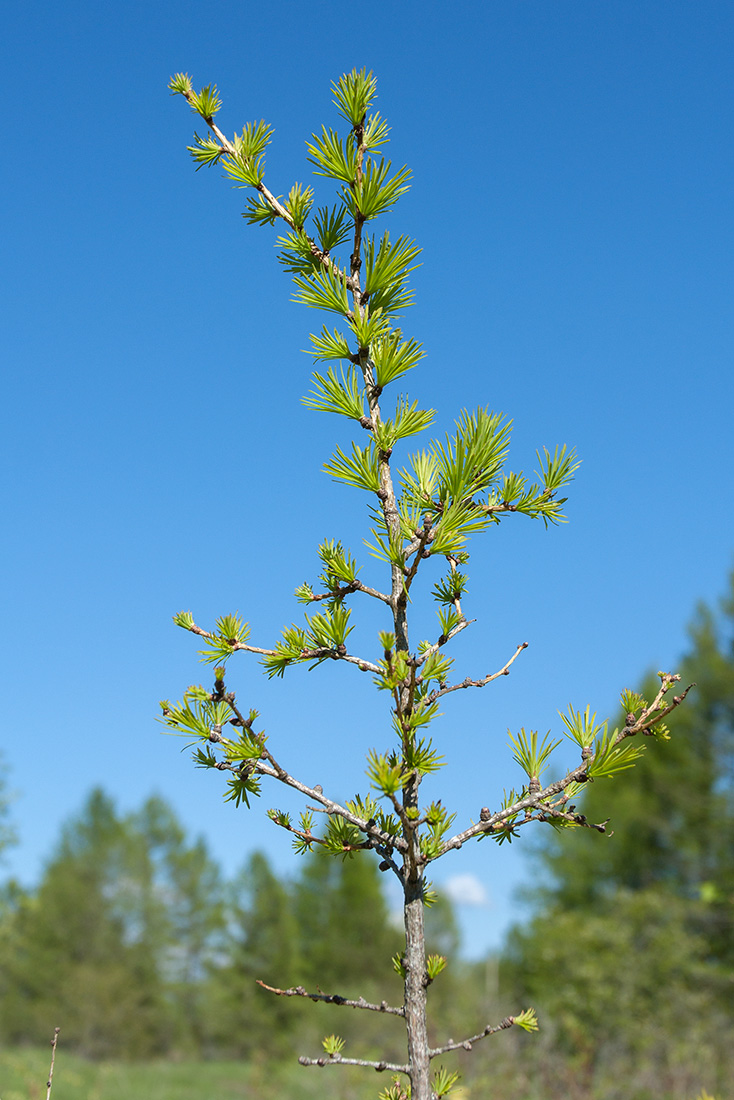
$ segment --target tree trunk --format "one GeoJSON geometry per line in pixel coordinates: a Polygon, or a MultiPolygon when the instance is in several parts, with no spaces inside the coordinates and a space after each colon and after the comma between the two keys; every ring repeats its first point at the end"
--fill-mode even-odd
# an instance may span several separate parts
{"type": "Polygon", "coordinates": [[[431,1100],[429,1048],[426,1017],[427,995],[427,982],[423,912],[422,875],[415,871],[415,881],[411,879],[406,866],[404,917],[405,933],[405,951],[403,960],[405,969],[405,1007],[411,1087],[411,1100],[431,1100]]]}

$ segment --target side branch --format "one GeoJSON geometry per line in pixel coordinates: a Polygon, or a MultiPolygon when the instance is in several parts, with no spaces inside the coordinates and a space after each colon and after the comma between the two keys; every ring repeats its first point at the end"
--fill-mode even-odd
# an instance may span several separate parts
{"type": "MultiPolygon", "coordinates": [[[[397,838],[392,838],[391,847],[387,847],[371,837],[369,841],[357,846],[345,847],[345,852],[353,849],[373,850],[380,856],[382,861],[379,866],[380,871],[392,870],[400,882],[404,883],[403,871],[392,857],[397,838]]],[[[306,809],[312,812],[328,814],[329,810],[322,806],[312,806],[307,804],[306,809]]],[[[314,841],[318,843],[326,843],[313,836],[314,841]]],[[[290,828],[293,833],[298,831],[290,828]]],[[[371,825],[368,820],[367,825],[371,825]]]]}
{"type": "MultiPolygon", "coordinates": [[[[340,660],[357,666],[360,671],[369,671],[379,675],[382,671],[379,666],[363,658],[348,653],[343,645],[336,648],[323,647],[315,649],[304,649],[300,655],[300,659],[307,660],[320,660],[325,659],[340,660]]],[[[245,645],[240,648],[247,648],[245,645]]]]}
{"type": "Polygon", "coordinates": [[[518,645],[514,654],[501,669],[494,673],[488,675],[480,680],[473,680],[468,677],[460,683],[435,690],[430,694],[429,699],[431,703],[444,695],[454,691],[471,687],[483,687],[501,676],[509,675],[510,667],[522,651],[528,647],[528,643],[525,642],[518,645]]]}
{"type": "MultiPolygon", "coordinates": [[[[506,827],[506,823],[524,811],[537,810],[543,800],[561,793],[573,782],[586,782],[588,762],[584,763],[569,773],[562,779],[551,784],[543,790],[526,795],[507,807],[492,814],[482,815],[482,819],[444,843],[435,859],[439,858],[449,850],[461,848],[466,841],[483,833],[491,833],[506,827]]],[[[534,819],[529,814],[523,821],[513,822],[513,828],[519,827],[534,819]]],[[[544,812],[551,807],[543,807],[544,812]]],[[[598,831],[605,831],[603,827],[598,831]]]]}
{"type": "MultiPolygon", "coordinates": [[[[231,157],[236,157],[236,148],[215,123],[212,116],[206,116],[202,115],[203,119],[218,141],[224,154],[231,157]]],[[[276,214],[280,217],[292,228],[296,228],[294,220],[288,211],[262,183],[258,188],[276,214]]],[[[182,93],[191,107],[199,113],[195,105],[191,92],[183,91],[182,93]]]]}
{"type": "Polygon", "coordinates": [[[451,630],[447,635],[441,635],[437,642],[425,649],[417,660],[415,665],[416,669],[420,668],[431,655],[439,650],[455,637],[459,633],[477,621],[476,619],[470,619],[462,618],[451,630]]]}
{"type": "MultiPolygon", "coordinates": [[[[219,771],[228,771],[239,777],[255,773],[277,779],[315,799],[319,799],[325,804],[321,807],[306,807],[313,811],[339,816],[366,834],[368,840],[361,844],[344,846],[344,851],[373,850],[381,857],[380,871],[392,870],[398,879],[403,883],[403,872],[391,856],[395,849],[404,852],[407,848],[406,840],[383,832],[371,821],[365,821],[331,800],[324,798],[321,792],[306,786],[283,771],[267,765],[260,760],[240,765],[229,763],[223,760],[215,765],[219,771]]],[[[277,819],[274,815],[277,811],[268,811],[275,823],[308,844],[326,845],[326,840],[277,819]]],[[[221,740],[221,735],[209,737],[212,742],[221,740]]]]}
{"type": "MultiPolygon", "coordinates": [[[[309,787],[292,776],[282,767],[266,747],[264,741],[261,744],[261,757],[247,766],[260,774],[269,776],[299,791],[307,797],[319,803],[329,815],[337,815],[355,826],[372,840],[378,853],[383,854],[382,849],[386,850],[385,859],[396,849],[403,851],[407,849],[407,842],[402,838],[393,836],[380,830],[373,819],[367,820],[362,818],[325,796],[321,787],[309,787]]],[[[227,700],[239,726],[247,727],[247,721],[237,707],[232,694],[227,700]]],[[[224,767],[234,772],[239,769],[225,763],[224,767]]]]}
{"type": "MultiPolygon", "coordinates": [[[[558,813],[558,806],[568,800],[568,795],[556,804],[549,804],[549,799],[561,794],[573,783],[586,783],[590,778],[588,771],[596,757],[591,754],[581,765],[567,773],[565,777],[550,784],[541,790],[530,791],[511,805],[492,814],[483,811],[480,821],[472,825],[444,843],[434,859],[438,859],[451,849],[461,849],[464,842],[483,833],[490,833],[501,830],[519,814],[525,812],[528,816],[522,821],[515,822],[513,826],[520,826],[532,819],[530,815],[533,810],[569,819],[563,812],[558,813]]],[[[689,686],[668,705],[664,705],[664,697],[674,683],[680,680],[680,675],[666,674],[656,697],[639,715],[619,732],[613,747],[636,734],[651,735],[651,729],[674,710],[681,705],[693,685],[689,686]]],[[[592,825],[579,815],[573,815],[575,823],[605,832],[604,825],[592,825]]]]}
{"type": "MultiPolygon", "coordinates": [[[[558,809],[559,805],[565,805],[569,799],[567,795],[563,798],[559,799],[557,803],[541,802],[536,802],[533,808],[538,812],[538,816],[529,820],[547,821],[549,816],[558,821],[563,821],[573,825],[587,828],[605,834],[609,819],[599,823],[593,823],[588,820],[585,815],[575,812],[575,807],[571,806],[568,810],[558,809]]],[[[523,824],[524,822],[516,823],[523,824]]]]}
{"type": "Polygon", "coordinates": [[[338,587],[332,592],[319,593],[310,595],[311,602],[318,602],[333,599],[335,595],[342,597],[349,595],[355,592],[361,592],[385,603],[389,606],[392,606],[392,600],[391,596],[370,587],[355,579],[355,580],[341,587],[338,587]]]}
{"type": "Polygon", "coordinates": [[[345,1058],[338,1054],[323,1056],[316,1059],[300,1056],[298,1060],[302,1066],[318,1066],[322,1067],[335,1064],[360,1066],[374,1069],[378,1072],[389,1071],[409,1075],[409,1066],[405,1064],[395,1064],[383,1061],[379,1062],[359,1059],[345,1058]]]}
{"type": "MultiPolygon", "coordinates": [[[[343,282],[350,291],[359,290],[359,285],[336,264],[295,221],[290,213],[267,187],[262,181],[253,187],[261,194],[275,214],[284,221],[294,232],[302,234],[308,244],[311,254],[324,268],[343,282]]],[[[214,121],[213,117],[201,115],[220,145],[221,154],[236,159],[237,151],[234,145],[219,128],[214,121]]],[[[192,108],[200,114],[193,101],[193,97],[191,91],[182,91],[182,94],[192,108]]]]}
{"type": "MultiPolygon", "coordinates": [[[[248,645],[240,642],[233,638],[231,641],[232,650],[242,650],[268,656],[275,656],[276,650],[262,648],[248,645]]],[[[216,636],[211,632],[199,627],[195,622],[185,628],[190,632],[205,639],[214,639],[216,636]]]]}
{"type": "Polygon", "coordinates": [[[429,520],[426,519],[418,535],[415,543],[411,543],[411,547],[415,545],[415,549],[406,554],[406,562],[413,552],[414,556],[412,564],[405,575],[404,586],[404,592],[406,596],[409,591],[423,557],[427,543],[432,536],[433,529],[429,520]]]}
{"type": "Polygon", "coordinates": [[[274,759],[268,750],[264,748],[263,755],[270,762],[270,766],[259,759],[255,764],[253,769],[263,775],[267,775],[299,791],[307,797],[321,804],[329,815],[339,816],[356,827],[372,840],[389,851],[396,849],[402,852],[407,849],[407,843],[402,837],[392,836],[384,832],[375,824],[358,816],[339,804],[326,797],[321,790],[309,787],[285,771],[274,759]]]}
{"type": "Polygon", "coordinates": [[[301,986],[284,989],[273,987],[258,979],[256,983],[264,989],[277,995],[290,997],[295,996],[306,998],[315,1002],[320,1001],[341,1006],[372,1011],[404,1017],[405,1013],[404,1008],[389,1006],[384,1000],[379,1004],[374,1004],[366,1001],[361,997],[356,1000],[347,999],[339,995],[328,995],[321,992],[313,993],[307,991],[301,986]]]}
{"type": "MultiPolygon", "coordinates": [[[[326,659],[340,660],[355,665],[362,671],[367,671],[377,674],[381,671],[380,667],[364,658],[355,655],[349,654],[344,646],[334,647],[323,647],[311,650],[306,649],[301,652],[298,658],[291,658],[291,663],[295,663],[299,660],[326,659]]],[[[233,638],[227,640],[232,652],[242,651],[270,657],[279,655],[277,650],[253,646],[233,638]]],[[[185,628],[190,632],[205,639],[213,639],[217,636],[194,623],[185,628]]],[[[390,598],[365,587],[366,592],[390,604],[390,598]]],[[[318,599],[325,597],[314,597],[318,599]]]]}
{"type": "Polygon", "coordinates": [[[472,1045],[483,1038],[501,1031],[512,1027],[516,1022],[516,1017],[512,1016],[508,1016],[502,1020],[500,1024],[494,1026],[489,1025],[482,1031],[462,1041],[458,1042],[451,1040],[443,1046],[429,1050],[429,1058],[432,1059],[440,1055],[454,1050],[463,1049],[469,1051],[472,1049],[472,1045]]]}

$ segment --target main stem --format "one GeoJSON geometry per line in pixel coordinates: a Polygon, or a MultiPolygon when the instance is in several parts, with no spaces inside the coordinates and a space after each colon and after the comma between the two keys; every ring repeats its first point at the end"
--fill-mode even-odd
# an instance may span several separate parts
{"type": "MultiPolygon", "coordinates": [[[[403,957],[404,975],[404,1006],[407,1034],[409,1077],[411,1084],[411,1100],[432,1100],[427,1022],[427,979],[424,926],[423,876],[415,829],[406,828],[404,834],[408,845],[403,864],[405,949],[403,957]]],[[[391,569],[392,579],[391,598],[397,651],[409,652],[407,612],[407,595],[404,582],[404,570],[394,563],[391,569]]],[[[378,459],[381,504],[389,536],[400,538],[400,522],[388,453],[379,452],[378,459]]],[[[350,276],[355,316],[361,316],[363,307],[360,278],[363,216],[358,212],[355,218],[354,246],[350,261],[350,276]]],[[[356,359],[364,379],[370,414],[374,423],[380,422],[379,390],[368,347],[360,347],[356,359]]],[[[353,129],[357,147],[355,188],[361,183],[365,148],[363,142],[364,120],[353,129]]],[[[412,775],[403,788],[403,804],[406,809],[418,807],[418,776],[412,775]]],[[[403,707],[412,705],[412,694],[406,688],[401,692],[403,707]]]]}
{"type": "Polygon", "coordinates": [[[427,979],[425,949],[423,888],[422,873],[416,869],[411,876],[406,855],[405,865],[404,912],[405,946],[403,964],[405,969],[404,992],[404,1005],[407,1033],[409,1073],[411,1084],[411,1100],[431,1100],[429,1047],[427,1025],[427,979]]]}

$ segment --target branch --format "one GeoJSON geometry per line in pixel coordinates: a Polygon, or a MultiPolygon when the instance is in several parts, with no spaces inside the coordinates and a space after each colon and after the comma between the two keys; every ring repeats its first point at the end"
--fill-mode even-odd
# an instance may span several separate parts
{"type": "Polygon", "coordinates": [[[392,858],[390,852],[382,847],[375,844],[374,849],[381,857],[383,862],[378,866],[380,871],[392,870],[402,885],[405,886],[404,872],[395,862],[392,858]]]}
{"type": "Polygon", "coordinates": [[[366,585],[359,581],[354,581],[356,590],[373,597],[391,606],[392,606],[392,597],[381,592],[366,585]]]}
{"type": "MultiPolygon", "coordinates": [[[[317,246],[314,240],[306,234],[302,226],[297,226],[292,216],[267,187],[261,182],[254,188],[260,192],[276,215],[281,218],[296,232],[303,234],[315,259],[324,267],[341,280],[349,290],[354,291],[355,286],[354,280],[345,274],[333,260],[317,246]]],[[[215,136],[221,147],[221,152],[231,157],[237,156],[235,147],[218,127],[211,116],[200,115],[215,136]]],[[[194,95],[188,91],[181,91],[192,108],[200,114],[192,101],[194,95]]],[[[359,291],[358,282],[355,289],[359,291]]]]}
{"type": "Polygon", "coordinates": [[[486,514],[491,515],[498,513],[514,513],[518,511],[518,505],[502,501],[500,504],[483,504],[476,502],[477,509],[486,514]]]}
{"type": "Polygon", "coordinates": [[[377,590],[370,587],[356,579],[341,588],[337,587],[334,591],[321,594],[311,594],[311,602],[318,602],[327,599],[332,599],[336,596],[342,598],[354,592],[358,591],[373,597],[391,606],[392,602],[391,597],[377,590]]]}
{"type": "Polygon", "coordinates": [[[348,654],[343,646],[335,647],[321,647],[314,649],[305,649],[301,651],[300,659],[307,660],[316,660],[327,659],[339,660],[356,665],[362,671],[369,671],[379,675],[382,671],[379,666],[363,658],[348,654]],[[346,651],[341,652],[342,648],[346,651]]]}
{"type": "MultiPolygon", "coordinates": [[[[378,465],[380,488],[378,494],[387,535],[401,541],[400,518],[390,466],[390,453],[379,450],[378,455],[378,465]]],[[[391,592],[389,603],[393,614],[394,628],[397,649],[406,653],[409,649],[408,628],[406,606],[407,600],[403,599],[404,567],[393,562],[391,566],[391,592]]],[[[369,355],[369,349],[359,348],[357,364],[362,373],[367,395],[370,419],[375,424],[382,420],[379,399],[382,389],[376,383],[374,363],[369,355]]]]}
{"type": "Polygon", "coordinates": [[[446,635],[442,635],[437,642],[427,648],[416,661],[415,668],[420,668],[427,658],[444,646],[458,634],[469,626],[474,624],[477,620],[475,619],[470,620],[464,618],[446,635]]]}
{"type": "Polygon", "coordinates": [[[50,1100],[53,1078],[56,1051],[58,1039],[60,1031],[60,1027],[55,1027],[54,1032],[54,1036],[51,1042],[52,1054],[49,1073],[47,1081],[47,1091],[46,1100],[50,1100]]]}
{"type": "MultiPolygon", "coordinates": [[[[358,846],[362,850],[373,850],[381,857],[382,861],[378,869],[382,871],[392,870],[401,883],[405,883],[402,869],[398,866],[392,858],[392,848],[389,849],[372,838],[368,843],[358,846]]],[[[313,812],[318,813],[328,814],[329,810],[323,807],[311,806],[307,804],[306,809],[313,812]]]]}
{"type": "Polygon", "coordinates": [[[338,995],[328,995],[321,992],[310,993],[300,986],[284,989],[273,987],[258,979],[256,983],[264,989],[277,995],[290,997],[297,996],[306,998],[315,1002],[320,1001],[341,1006],[378,1012],[385,1014],[391,1014],[405,1017],[405,1011],[403,1007],[391,1007],[384,1000],[379,1004],[374,1004],[366,1001],[361,997],[356,1000],[351,1000],[338,995]]]}
{"type": "MultiPolygon", "coordinates": [[[[274,656],[277,651],[253,646],[233,640],[231,644],[233,650],[242,650],[268,656],[274,656]]],[[[214,638],[217,636],[194,623],[186,628],[188,631],[203,638],[214,638]]]]}
{"type": "Polygon", "coordinates": [[[438,1048],[433,1048],[429,1050],[429,1058],[432,1059],[437,1056],[453,1050],[462,1049],[470,1051],[473,1044],[483,1038],[509,1028],[515,1024],[516,1018],[512,1016],[508,1016],[502,1020],[500,1024],[495,1026],[489,1025],[482,1031],[462,1041],[458,1042],[451,1040],[446,1044],[438,1048]]]}
{"type": "MultiPolygon", "coordinates": [[[[316,844],[328,849],[328,840],[317,836],[309,829],[305,830],[297,828],[288,821],[280,819],[279,811],[269,809],[268,814],[272,822],[298,838],[307,846],[316,844]]],[[[373,839],[367,839],[357,844],[342,844],[341,852],[346,853],[356,851],[377,851],[402,881],[402,875],[399,869],[379,845],[373,839]]],[[[327,813],[326,809],[307,806],[307,809],[316,812],[327,813]]],[[[242,768],[238,773],[242,775],[242,768]]],[[[233,769],[237,774],[237,769],[233,769]]]]}
{"type": "MultiPolygon", "coordinates": [[[[517,830],[531,822],[547,822],[549,817],[567,822],[571,825],[587,828],[605,834],[609,819],[599,823],[592,823],[582,814],[576,813],[573,805],[568,812],[558,809],[558,805],[565,805],[569,799],[568,794],[554,804],[537,801],[540,796],[533,795],[496,814],[492,816],[487,808],[481,811],[480,821],[486,823],[487,828],[474,828],[474,834],[499,831],[506,828],[513,837],[517,835],[517,830]],[[523,808],[525,816],[520,819],[508,822],[507,818],[518,814],[523,808]],[[530,810],[538,811],[535,815],[530,810]]],[[[449,847],[460,848],[466,838],[463,833],[458,835],[460,842],[452,845],[450,841],[434,858],[423,857],[422,863],[426,864],[441,857],[449,847]]]]}
{"type": "MultiPolygon", "coordinates": [[[[406,595],[409,591],[423,557],[426,545],[430,538],[433,530],[430,520],[427,517],[420,532],[417,536],[417,542],[411,546],[415,545],[413,562],[405,577],[404,584],[404,591],[406,595]]],[[[406,553],[406,562],[411,555],[406,553]]]]}
{"type": "Polygon", "coordinates": [[[681,705],[689,692],[696,684],[691,684],[684,690],[680,696],[674,696],[672,704],[663,709],[658,715],[654,713],[662,704],[664,696],[674,683],[680,681],[680,675],[664,674],[662,680],[661,687],[654,701],[643,710],[635,723],[624,729],[615,743],[638,732],[647,733],[649,728],[660,721],[681,705]]]}
{"type": "MultiPolygon", "coordinates": [[[[270,810],[267,814],[274,823],[300,839],[307,845],[315,844],[323,846],[326,846],[326,841],[322,838],[315,836],[310,830],[306,831],[298,829],[287,821],[278,820],[278,811],[270,810]]],[[[348,846],[344,851],[351,851],[356,847],[360,848],[369,847],[369,842],[365,842],[363,845],[355,846],[348,846]]]]}
{"type": "Polygon", "coordinates": [[[528,820],[546,821],[549,816],[555,819],[565,821],[570,824],[592,829],[605,834],[608,818],[605,822],[597,823],[589,822],[583,814],[575,813],[573,805],[569,811],[557,809],[559,804],[565,804],[570,796],[566,796],[555,804],[536,802],[534,808],[538,811],[539,817],[529,817],[528,820]]]}
{"type": "MultiPolygon", "coordinates": [[[[236,148],[215,123],[212,116],[201,115],[195,104],[193,92],[188,91],[181,91],[189,104],[204,120],[217,139],[223,152],[229,156],[236,157],[236,148]]],[[[296,228],[293,218],[286,209],[269,191],[262,183],[258,188],[266,199],[273,210],[294,229],[296,228]]]]}
{"type": "MultiPolygon", "coordinates": [[[[275,778],[321,804],[327,813],[340,816],[364,832],[375,844],[375,848],[382,857],[390,863],[394,870],[399,873],[388,855],[396,848],[401,851],[407,850],[407,842],[399,837],[394,837],[378,828],[373,819],[366,820],[325,796],[320,785],[313,788],[309,787],[293,777],[281,766],[262,741],[261,746],[261,758],[252,763],[252,769],[262,774],[275,778]],[[269,762],[270,766],[263,763],[263,758],[269,762]]],[[[233,694],[228,694],[227,701],[240,726],[247,728],[248,722],[237,708],[233,694]]],[[[235,772],[239,769],[225,763],[224,768],[235,772]]]]}
{"type": "Polygon", "coordinates": [[[388,792],[388,796],[399,819],[403,827],[404,835],[407,836],[416,831],[420,823],[418,820],[413,821],[407,816],[403,805],[392,792],[388,792]]]}
{"type": "MultiPolygon", "coordinates": [[[[503,828],[508,820],[529,809],[536,809],[543,800],[561,792],[573,782],[585,782],[588,760],[568,774],[563,779],[551,784],[542,791],[530,793],[506,808],[486,816],[483,814],[479,822],[472,825],[446,842],[434,859],[438,859],[451,849],[460,849],[465,841],[483,833],[490,833],[503,828]]],[[[513,822],[513,828],[518,828],[532,820],[539,820],[528,815],[524,820],[513,822]]],[[[592,826],[605,832],[604,827],[592,826]]],[[[551,808],[545,806],[543,812],[551,808]]]]}
{"type": "MultiPolygon", "coordinates": [[[[482,833],[497,831],[509,820],[526,810],[542,807],[541,812],[552,812],[553,806],[545,805],[545,801],[562,792],[573,782],[585,782],[589,779],[588,769],[595,759],[593,754],[576,768],[567,773],[565,777],[550,784],[542,790],[530,792],[510,806],[492,814],[482,815],[482,819],[446,842],[434,859],[438,859],[451,849],[460,849],[465,841],[482,833]]],[[[665,695],[675,683],[680,680],[680,675],[664,674],[661,687],[654,701],[643,709],[635,721],[621,730],[613,745],[617,745],[622,741],[639,733],[649,735],[649,729],[680,706],[694,685],[690,685],[679,695],[675,696],[672,703],[658,712],[665,695]]],[[[587,827],[605,831],[603,826],[586,823],[587,827]]],[[[524,821],[514,823],[518,827],[533,819],[529,817],[524,821]]]]}
{"type": "MultiPolygon", "coordinates": [[[[299,659],[305,660],[330,658],[336,660],[341,660],[355,665],[362,671],[368,671],[378,674],[381,670],[377,665],[363,658],[348,654],[345,647],[322,647],[317,649],[310,650],[306,649],[302,651],[299,658],[292,658],[293,662],[299,659]]],[[[243,651],[268,656],[277,656],[277,650],[253,646],[233,639],[230,643],[232,652],[243,651]]],[[[203,638],[215,638],[215,635],[194,624],[185,628],[190,632],[203,638]]],[[[392,603],[390,598],[373,590],[368,590],[370,595],[374,595],[388,603],[392,603]]],[[[325,597],[314,597],[320,599],[325,597]]]]}
{"type": "MultiPolygon", "coordinates": [[[[498,513],[515,513],[521,510],[517,505],[506,502],[495,504],[484,504],[475,500],[470,501],[478,511],[487,515],[492,516],[498,513]]],[[[443,507],[442,502],[430,500],[431,510],[439,517],[431,526],[426,542],[430,543],[434,540],[443,507]]],[[[420,545],[420,540],[417,535],[405,550],[406,558],[411,556],[420,545]]],[[[552,500],[553,496],[547,496],[546,500],[552,500]]]]}
{"type": "MultiPolygon", "coordinates": [[[[430,694],[429,699],[431,703],[440,697],[454,691],[471,687],[483,687],[501,676],[509,675],[510,667],[522,651],[528,646],[527,641],[518,645],[514,654],[500,670],[480,680],[473,680],[468,677],[460,683],[437,690],[430,694]]],[[[453,636],[462,627],[460,623],[450,636],[453,636]]],[[[464,625],[469,625],[466,620],[464,625]]]]}
{"type": "MultiPolygon", "coordinates": [[[[403,838],[382,832],[373,823],[373,819],[365,821],[338,804],[324,797],[320,788],[310,788],[290,776],[278,765],[271,767],[259,760],[246,764],[248,775],[254,772],[277,779],[311,797],[320,799],[324,803],[323,807],[306,807],[313,811],[342,817],[369,836],[369,840],[362,844],[345,846],[343,851],[366,850],[374,850],[381,858],[383,862],[379,868],[382,872],[391,868],[402,884],[403,880],[403,872],[394,861],[391,854],[395,848],[403,853],[407,848],[406,842],[403,838]]],[[[325,840],[288,824],[278,821],[271,817],[274,823],[308,843],[326,844],[325,840]]],[[[243,765],[232,764],[223,759],[214,766],[219,770],[232,772],[235,776],[242,776],[243,765]]],[[[265,749],[262,754],[272,760],[272,755],[265,749]]],[[[210,736],[209,740],[216,741],[220,738],[210,736]]]]}
{"type": "Polygon", "coordinates": [[[405,1064],[400,1065],[383,1061],[379,1062],[357,1059],[345,1058],[338,1054],[324,1056],[314,1059],[300,1056],[298,1060],[302,1066],[318,1066],[322,1067],[336,1064],[360,1066],[374,1069],[378,1072],[389,1071],[409,1075],[409,1067],[405,1064]]]}
{"type": "Polygon", "coordinates": [[[354,825],[372,839],[390,851],[397,848],[401,852],[407,850],[407,843],[403,838],[394,836],[380,830],[377,826],[353,813],[346,808],[326,797],[321,789],[311,788],[293,777],[280,766],[269,751],[263,747],[263,757],[270,761],[271,767],[260,759],[254,764],[254,769],[261,774],[275,778],[324,806],[327,813],[337,815],[354,825]]]}

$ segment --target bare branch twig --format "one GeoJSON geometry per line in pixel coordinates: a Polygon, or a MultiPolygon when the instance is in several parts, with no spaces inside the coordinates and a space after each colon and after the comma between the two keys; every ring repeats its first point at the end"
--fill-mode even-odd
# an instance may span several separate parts
{"type": "Polygon", "coordinates": [[[458,1049],[471,1050],[473,1044],[483,1038],[509,1028],[515,1024],[516,1021],[514,1016],[508,1016],[502,1020],[499,1025],[489,1025],[482,1031],[462,1041],[458,1042],[451,1040],[443,1046],[429,1050],[429,1056],[431,1059],[444,1053],[458,1049]]]}
{"type": "Polygon", "coordinates": [[[315,1001],[321,1001],[351,1008],[360,1009],[401,1016],[405,1015],[404,1008],[389,1006],[384,1000],[379,1004],[373,1004],[360,997],[355,1000],[345,998],[339,995],[328,995],[321,992],[313,993],[309,992],[300,986],[284,989],[273,987],[258,979],[256,983],[264,989],[277,995],[290,997],[295,996],[306,998],[315,1001]]]}
{"type": "Polygon", "coordinates": [[[356,590],[379,600],[391,606],[392,604],[392,597],[358,581],[354,581],[356,590]]]}
{"type": "MultiPolygon", "coordinates": [[[[432,703],[440,697],[454,691],[471,687],[484,687],[489,683],[502,676],[509,675],[510,667],[522,651],[528,646],[527,641],[518,645],[514,654],[501,669],[494,673],[488,675],[480,680],[473,680],[468,677],[460,683],[436,690],[430,694],[429,698],[432,703]]],[[[452,633],[452,635],[458,632],[459,626],[452,633]]]]}
{"type": "Polygon", "coordinates": [[[47,1081],[47,1091],[46,1100],[50,1100],[52,1086],[55,1061],[55,1057],[60,1029],[59,1027],[55,1027],[54,1032],[54,1036],[51,1041],[52,1053],[49,1073],[47,1081]]]}
{"type": "Polygon", "coordinates": [[[378,1072],[389,1071],[409,1075],[409,1067],[405,1064],[395,1064],[382,1061],[378,1062],[358,1059],[345,1058],[338,1054],[328,1056],[323,1056],[316,1059],[299,1056],[299,1063],[304,1066],[318,1066],[322,1067],[336,1064],[361,1066],[374,1069],[378,1072]]]}
{"type": "Polygon", "coordinates": [[[477,621],[476,619],[470,619],[463,618],[460,622],[455,625],[447,635],[442,635],[437,642],[433,644],[423,651],[421,655],[416,662],[416,668],[421,667],[429,656],[436,652],[450,641],[459,633],[477,621]]]}

